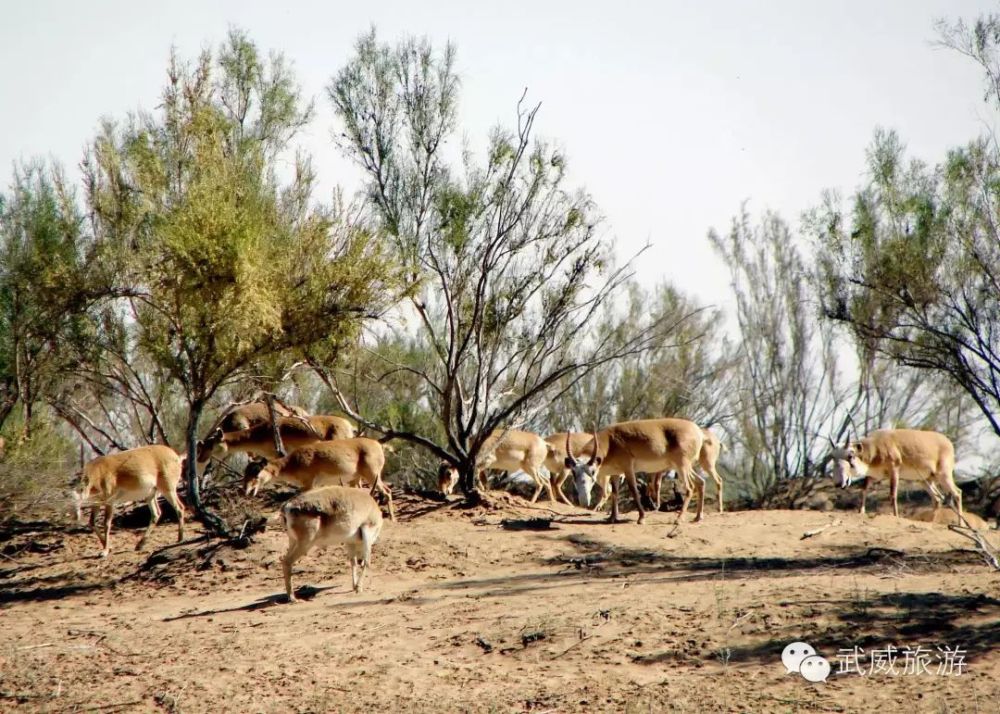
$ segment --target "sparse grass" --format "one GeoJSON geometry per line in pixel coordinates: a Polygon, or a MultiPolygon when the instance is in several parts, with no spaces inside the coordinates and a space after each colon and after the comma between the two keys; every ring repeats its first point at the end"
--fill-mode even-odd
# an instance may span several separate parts
{"type": "Polygon", "coordinates": [[[851,602],[852,606],[851,617],[862,622],[870,618],[871,612],[871,604],[872,592],[866,587],[862,589],[855,580],[851,595],[851,602]]]}

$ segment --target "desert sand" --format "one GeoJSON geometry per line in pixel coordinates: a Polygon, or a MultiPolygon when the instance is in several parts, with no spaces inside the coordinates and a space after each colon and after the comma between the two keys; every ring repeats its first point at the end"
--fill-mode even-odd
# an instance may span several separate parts
{"type": "Polygon", "coordinates": [[[779,511],[707,512],[705,521],[673,530],[674,513],[651,513],[646,524],[607,524],[602,516],[561,505],[529,505],[518,497],[497,494],[490,509],[399,496],[399,523],[386,523],[376,549],[366,591],[351,593],[348,563],[342,547],[313,552],[298,564],[294,581],[304,602],[284,604],[279,561],[286,538],[276,522],[245,550],[222,549],[201,537],[194,523],[187,541],[174,546],[175,528],[165,522],[155,529],[146,552],[133,552],[139,530],[115,529],[110,559],[97,560],[98,538],[79,526],[26,525],[3,546],[0,562],[0,710],[67,712],[348,712],[359,711],[624,712],[1000,712],[1000,574],[984,565],[968,541],[940,524],[844,512],[779,511]],[[902,653],[894,663],[896,673],[842,673],[839,650],[921,646],[935,654],[926,673],[905,672],[902,653]],[[806,641],[832,664],[830,680],[813,684],[781,666],[781,652],[793,641],[806,641]],[[936,647],[960,648],[949,672],[936,647]],[[835,524],[804,540],[802,534],[835,524]]]}

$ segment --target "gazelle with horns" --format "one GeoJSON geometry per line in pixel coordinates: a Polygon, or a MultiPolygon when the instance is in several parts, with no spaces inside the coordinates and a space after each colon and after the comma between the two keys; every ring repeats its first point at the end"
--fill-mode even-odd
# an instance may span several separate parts
{"type": "Polygon", "coordinates": [[[888,477],[893,505],[893,514],[898,517],[898,483],[900,479],[921,482],[927,490],[935,504],[935,511],[942,506],[945,492],[952,496],[961,515],[962,509],[962,496],[953,476],[955,460],[954,446],[950,439],[940,432],[905,429],[885,429],[872,432],[860,440],[852,441],[848,438],[842,446],[838,446],[831,440],[831,458],[833,462],[833,477],[838,486],[846,488],[857,478],[866,476],[862,491],[860,513],[865,513],[866,497],[870,482],[888,477]]]}
{"type": "MultiPolygon", "coordinates": [[[[589,505],[593,486],[600,477],[624,474],[639,511],[638,524],[644,523],[645,514],[636,479],[636,472],[652,473],[669,470],[676,471],[684,489],[684,500],[677,519],[678,524],[687,509],[696,477],[694,468],[702,449],[705,434],[698,425],[685,419],[673,418],[662,418],[631,421],[613,425],[593,434],[593,440],[596,446],[592,456],[586,461],[576,459],[568,439],[566,465],[573,473],[579,501],[584,506],[589,505]]],[[[611,478],[612,501],[611,522],[618,522],[618,479],[611,478]]],[[[701,488],[696,521],[703,520],[704,490],[701,488]]]]}

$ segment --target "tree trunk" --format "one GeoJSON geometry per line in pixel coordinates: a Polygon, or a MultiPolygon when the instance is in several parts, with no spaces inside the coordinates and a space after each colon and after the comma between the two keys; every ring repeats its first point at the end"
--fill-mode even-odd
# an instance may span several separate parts
{"type": "Polygon", "coordinates": [[[463,465],[461,469],[460,486],[465,497],[466,503],[470,506],[476,506],[484,503],[484,498],[486,495],[480,488],[475,467],[471,465],[463,465]]]}
{"type": "Polygon", "coordinates": [[[460,486],[464,495],[468,496],[477,488],[475,470],[473,466],[469,464],[462,464],[460,468],[460,486]]]}
{"type": "Polygon", "coordinates": [[[284,448],[277,422],[277,416],[275,410],[274,403],[275,399],[273,394],[267,393],[265,397],[274,443],[276,453],[281,458],[286,457],[286,452],[284,448]]]}
{"type": "Polygon", "coordinates": [[[199,400],[191,404],[188,420],[186,438],[187,448],[186,471],[186,477],[189,505],[197,512],[203,511],[203,507],[197,470],[197,454],[198,426],[203,407],[199,400]]]}
{"type": "Polygon", "coordinates": [[[198,424],[204,407],[204,403],[197,399],[191,406],[187,427],[187,444],[186,477],[189,506],[193,509],[198,520],[217,536],[228,539],[233,536],[225,522],[205,506],[202,500],[196,462],[197,456],[198,424]]]}

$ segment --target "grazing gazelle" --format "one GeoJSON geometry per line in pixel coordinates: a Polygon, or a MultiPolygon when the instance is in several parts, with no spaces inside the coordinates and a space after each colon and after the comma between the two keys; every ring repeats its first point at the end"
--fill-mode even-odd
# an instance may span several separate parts
{"type": "MultiPolygon", "coordinates": [[[[719,513],[723,513],[723,482],[716,469],[717,462],[723,447],[717,436],[708,428],[702,427],[704,439],[698,462],[702,470],[713,479],[717,487],[719,513]]],[[[659,510],[660,504],[660,490],[662,478],[665,472],[657,472],[649,477],[647,484],[647,494],[654,506],[654,510],[659,510]]],[[[697,475],[695,485],[698,489],[699,501],[703,501],[704,497],[705,481],[703,476],[697,475]]]]}
{"type": "Polygon", "coordinates": [[[565,465],[567,453],[566,444],[568,435],[573,453],[590,458],[593,454],[593,438],[591,434],[582,432],[559,432],[543,438],[547,445],[547,454],[544,465],[549,472],[552,486],[557,498],[561,498],[564,503],[572,505],[563,491],[563,484],[571,472],[565,465]]]}
{"type": "Polygon", "coordinates": [[[962,511],[962,494],[953,477],[955,458],[954,447],[950,439],[939,432],[904,429],[876,430],[858,441],[848,441],[841,447],[833,445],[831,456],[834,462],[833,477],[838,486],[847,488],[855,477],[867,476],[862,489],[860,513],[864,513],[868,486],[872,481],[889,477],[894,516],[899,516],[897,497],[899,479],[922,482],[934,501],[936,510],[942,505],[944,492],[952,494],[960,515],[962,511]]]}
{"type": "Polygon", "coordinates": [[[288,602],[296,602],[291,582],[292,566],[315,546],[321,547],[337,543],[344,543],[347,549],[352,572],[352,584],[355,592],[360,592],[365,571],[370,563],[372,547],[379,535],[383,521],[380,509],[369,493],[363,490],[340,486],[326,486],[301,493],[283,504],[282,511],[288,538],[288,548],[281,561],[288,602]]]}
{"type": "Polygon", "coordinates": [[[391,489],[383,482],[381,476],[385,463],[384,447],[378,441],[363,437],[315,442],[299,447],[282,458],[251,461],[245,469],[243,483],[244,493],[249,496],[256,495],[261,487],[272,480],[280,480],[297,486],[304,491],[327,485],[368,485],[373,494],[377,490],[386,496],[391,520],[395,521],[391,489]]]}
{"type": "Polygon", "coordinates": [[[162,445],[149,445],[113,454],[96,457],[83,467],[80,490],[73,493],[76,517],[82,523],[82,508],[89,505],[103,505],[105,521],[103,531],[99,529],[97,534],[102,546],[101,557],[106,557],[110,551],[110,534],[115,504],[137,501],[146,501],[151,513],[150,523],[137,545],[137,551],[143,547],[149,534],[160,518],[161,513],[156,499],[161,493],[178,515],[178,542],[183,541],[184,523],[184,509],[175,491],[181,479],[181,459],[172,448],[162,445]]]}
{"type": "MultiPolygon", "coordinates": [[[[638,524],[644,523],[645,514],[636,480],[636,472],[652,473],[669,470],[676,471],[684,489],[684,500],[677,520],[678,524],[688,508],[695,479],[694,468],[702,449],[705,434],[698,425],[685,419],[673,418],[662,418],[631,421],[615,424],[595,433],[593,438],[597,447],[588,461],[578,460],[572,452],[571,444],[567,444],[566,466],[572,471],[580,503],[585,506],[589,504],[593,486],[601,475],[613,476],[624,473],[639,512],[638,524]]],[[[611,478],[612,501],[611,522],[618,522],[618,478],[611,478]]],[[[703,519],[703,497],[699,502],[695,522],[703,519]]]]}
{"type": "MultiPolygon", "coordinates": [[[[536,502],[543,488],[547,488],[551,500],[556,500],[551,481],[543,476],[541,472],[548,451],[546,442],[534,433],[510,429],[495,431],[484,441],[476,467],[481,487],[486,490],[486,470],[493,469],[513,472],[521,469],[535,481],[535,490],[530,502],[536,502]]],[[[458,469],[446,462],[442,462],[438,471],[438,481],[439,489],[445,495],[451,494],[458,481],[458,469]]]]}
{"type": "MultiPolygon", "coordinates": [[[[196,453],[198,473],[202,474],[211,458],[221,459],[231,452],[240,452],[272,459],[278,457],[270,422],[264,421],[244,430],[229,432],[217,428],[204,440],[198,442],[196,453]]],[[[286,451],[290,452],[301,446],[324,440],[353,438],[355,429],[347,420],[337,416],[313,415],[304,420],[297,417],[281,417],[276,422],[286,451]]]]}
{"type": "MultiPolygon", "coordinates": [[[[224,415],[218,425],[224,432],[238,431],[250,428],[262,423],[270,423],[271,417],[266,403],[258,401],[240,405],[232,408],[224,415]]],[[[286,417],[302,419],[309,419],[309,414],[303,408],[292,406],[287,406],[275,401],[273,406],[276,418],[286,417]]]]}

